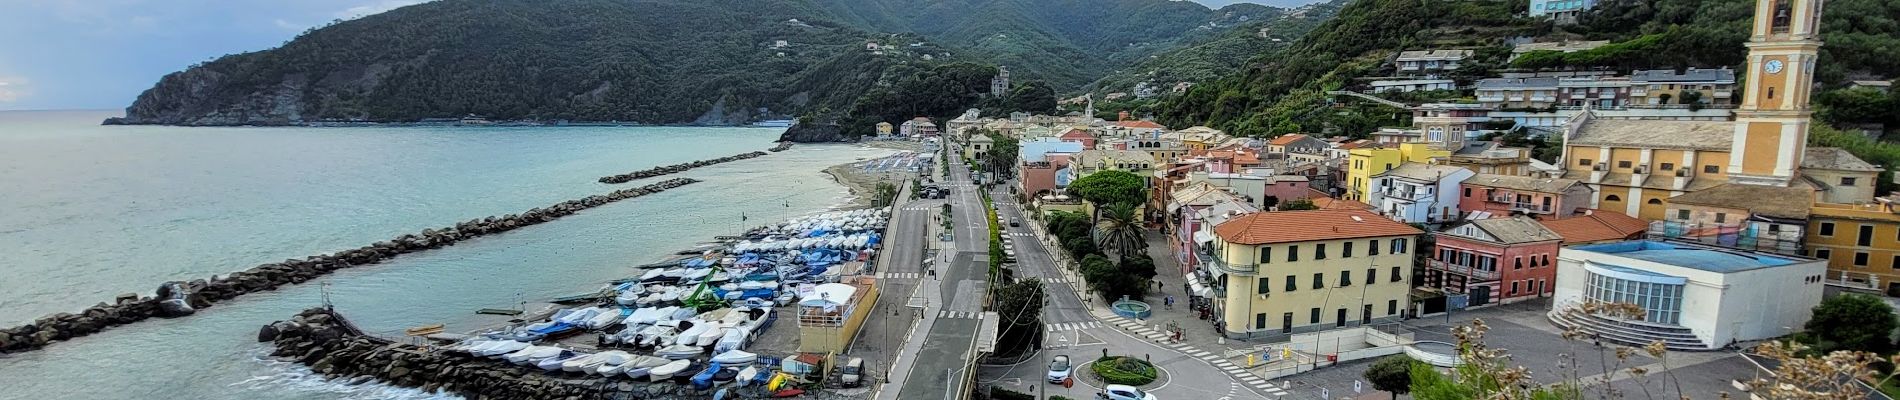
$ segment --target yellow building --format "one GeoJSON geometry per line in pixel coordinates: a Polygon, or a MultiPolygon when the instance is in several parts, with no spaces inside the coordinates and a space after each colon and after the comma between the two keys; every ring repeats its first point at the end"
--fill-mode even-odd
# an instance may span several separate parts
{"type": "Polygon", "coordinates": [[[964,152],[963,157],[968,160],[979,163],[984,162],[983,157],[990,150],[995,140],[986,135],[972,135],[968,140],[969,145],[964,147],[964,152]]]}
{"type": "Polygon", "coordinates": [[[1436,159],[1443,159],[1451,155],[1450,151],[1434,147],[1429,143],[1400,143],[1397,148],[1361,148],[1353,149],[1348,152],[1346,179],[1346,190],[1342,197],[1347,200],[1366,201],[1371,182],[1371,177],[1393,169],[1406,162],[1431,163],[1436,159]]]}
{"type": "Polygon", "coordinates": [[[894,125],[884,122],[880,122],[875,125],[877,135],[882,136],[889,136],[893,134],[894,125]]]}
{"type": "Polygon", "coordinates": [[[1900,290],[1900,211],[1892,203],[1884,201],[1876,204],[1814,204],[1810,211],[1809,230],[1805,243],[1811,256],[1828,261],[1828,278],[1831,282],[1885,291],[1900,290]]]}
{"type": "Polygon", "coordinates": [[[1746,95],[1735,113],[1736,121],[1615,120],[1596,118],[1593,112],[1584,111],[1566,125],[1564,153],[1565,178],[1583,180],[1594,192],[1592,208],[1612,210],[1650,220],[1667,220],[1669,198],[1723,185],[1744,185],[1723,196],[1763,198],[1774,195],[1776,190],[1762,190],[1758,196],[1747,193],[1757,188],[1814,187],[1799,177],[1811,112],[1808,101],[1820,41],[1817,30],[1821,0],[1758,0],[1749,48],[1746,95]]]}
{"type": "Polygon", "coordinates": [[[1202,247],[1204,260],[1219,292],[1213,295],[1224,333],[1231,337],[1271,337],[1357,325],[1398,320],[1409,305],[1408,298],[1413,265],[1412,248],[1420,230],[1364,210],[1315,210],[1303,211],[1258,212],[1233,219],[1216,226],[1210,244],[1202,247]]]}

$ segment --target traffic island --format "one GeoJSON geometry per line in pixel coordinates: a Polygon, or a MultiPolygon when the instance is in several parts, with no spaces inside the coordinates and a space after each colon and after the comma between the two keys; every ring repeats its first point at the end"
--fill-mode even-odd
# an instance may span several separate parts
{"type": "Polygon", "coordinates": [[[1161,387],[1167,383],[1168,375],[1165,370],[1140,357],[1126,356],[1105,356],[1081,366],[1073,376],[1082,383],[1097,388],[1112,384],[1133,386],[1145,390],[1161,387]]]}

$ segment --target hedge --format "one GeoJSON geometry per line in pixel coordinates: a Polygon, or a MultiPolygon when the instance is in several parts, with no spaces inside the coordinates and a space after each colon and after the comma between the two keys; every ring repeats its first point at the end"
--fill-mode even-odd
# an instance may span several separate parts
{"type": "Polygon", "coordinates": [[[1151,383],[1157,379],[1157,370],[1151,363],[1137,358],[1114,356],[1098,358],[1091,366],[1091,370],[1109,384],[1117,384],[1137,386],[1151,383]]]}

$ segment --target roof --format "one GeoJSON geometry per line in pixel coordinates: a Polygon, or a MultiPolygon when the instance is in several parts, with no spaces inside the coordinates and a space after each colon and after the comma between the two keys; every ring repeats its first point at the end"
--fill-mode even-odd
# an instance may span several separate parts
{"type": "Polygon", "coordinates": [[[986,135],[973,135],[969,140],[973,142],[980,142],[993,143],[995,140],[986,135]]]}
{"type": "Polygon", "coordinates": [[[1892,81],[1866,80],[1856,80],[1850,82],[1854,86],[1883,87],[1891,87],[1893,83],[1892,81]]]}
{"type": "Polygon", "coordinates": [[[1136,120],[1134,121],[1117,121],[1116,125],[1123,127],[1130,128],[1155,129],[1165,129],[1165,126],[1156,123],[1151,121],[1141,120],[1136,120]]]}
{"type": "Polygon", "coordinates": [[[1547,193],[1562,193],[1581,184],[1581,181],[1571,179],[1551,178],[1537,178],[1525,176],[1488,174],[1476,174],[1464,180],[1462,184],[1485,187],[1490,187],[1532,192],[1547,193]]]}
{"type": "Polygon", "coordinates": [[[1727,68],[1717,69],[1696,69],[1692,68],[1679,73],[1672,69],[1650,70],[1639,70],[1632,73],[1630,78],[1634,82],[1707,82],[1711,81],[1724,82],[1735,82],[1735,71],[1727,68]]]}
{"type": "MultiPolygon", "coordinates": [[[[1375,208],[1368,204],[1357,201],[1329,197],[1322,194],[1313,196],[1308,199],[1318,208],[1324,210],[1371,210],[1375,208]]],[[[1315,189],[1312,193],[1319,193],[1315,189]]]]}
{"type": "MultiPolygon", "coordinates": [[[[1482,230],[1498,243],[1507,244],[1517,244],[1552,241],[1561,241],[1563,237],[1545,227],[1534,219],[1520,215],[1520,216],[1470,220],[1467,224],[1482,230]]],[[[1454,231],[1448,228],[1447,232],[1454,231]]]]}
{"type": "Polygon", "coordinates": [[[1467,168],[1445,165],[1436,165],[1407,162],[1391,170],[1373,176],[1375,177],[1395,177],[1434,182],[1442,178],[1462,172],[1469,172],[1467,168]]]}
{"type": "Polygon", "coordinates": [[[1439,60],[1456,59],[1461,59],[1469,57],[1473,54],[1473,50],[1458,50],[1443,49],[1439,50],[1429,50],[1403,51],[1398,54],[1398,61],[1441,59],[1439,60]]]}
{"type": "Polygon", "coordinates": [[[1407,224],[1399,223],[1365,210],[1307,210],[1252,213],[1215,226],[1215,233],[1228,243],[1251,245],[1410,235],[1416,235],[1423,232],[1407,224]]]}
{"type": "Polygon", "coordinates": [[[1280,146],[1290,145],[1301,140],[1309,138],[1306,134],[1295,133],[1293,134],[1288,134],[1275,138],[1268,142],[1269,145],[1280,146]]]}
{"type": "Polygon", "coordinates": [[[1608,39],[1597,41],[1565,41],[1553,42],[1525,43],[1516,45],[1513,49],[1513,53],[1523,53],[1533,51],[1553,51],[1572,52],[1591,49],[1602,46],[1609,43],[1608,39]]]}
{"type": "Polygon", "coordinates": [[[1559,79],[1552,77],[1534,77],[1532,78],[1496,78],[1482,79],[1477,82],[1477,90],[1525,89],[1524,88],[1554,88],[1558,87],[1559,79]]]}
{"type": "Polygon", "coordinates": [[[1807,147],[1800,168],[1809,169],[1822,169],[1856,171],[1882,171],[1883,169],[1864,161],[1841,148],[1825,147],[1807,147]]]}
{"type": "Polygon", "coordinates": [[[1727,183],[1721,185],[1669,198],[1669,203],[1747,210],[1752,214],[1769,217],[1793,219],[1805,219],[1809,216],[1810,205],[1814,199],[1814,189],[1806,186],[1798,186],[1786,187],[1727,183]]]}
{"type": "Polygon", "coordinates": [[[1369,146],[1376,146],[1376,142],[1369,139],[1359,139],[1340,143],[1335,147],[1344,150],[1349,150],[1369,146]]]}
{"type": "Polygon", "coordinates": [[[1058,135],[1058,137],[1065,138],[1079,137],[1086,138],[1094,138],[1086,130],[1079,128],[1071,128],[1058,135]]]}
{"type": "Polygon", "coordinates": [[[1724,151],[1731,149],[1735,124],[1731,121],[1622,120],[1598,118],[1591,118],[1579,127],[1577,132],[1567,145],[1680,149],[1724,151]]]}
{"type": "Polygon", "coordinates": [[[1648,222],[1617,212],[1591,209],[1586,210],[1586,214],[1562,219],[1539,221],[1545,228],[1561,236],[1566,243],[1587,243],[1607,241],[1617,241],[1630,239],[1645,232],[1648,226],[1648,222]]]}
{"type": "MultiPolygon", "coordinates": [[[[1155,161],[1151,154],[1144,151],[1136,150],[1104,149],[1093,149],[1079,152],[1076,157],[1077,163],[1117,160],[1122,161],[1133,161],[1153,164],[1155,161]]],[[[1088,164],[1082,164],[1085,166],[1091,166],[1088,164]]]]}
{"type": "Polygon", "coordinates": [[[1607,254],[1668,265],[1721,273],[1728,273],[1795,264],[1803,260],[1772,255],[1761,252],[1746,251],[1687,243],[1642,240],[1615,243],[1597,244],[1572,247],[1573,250],[1607,254]]]}

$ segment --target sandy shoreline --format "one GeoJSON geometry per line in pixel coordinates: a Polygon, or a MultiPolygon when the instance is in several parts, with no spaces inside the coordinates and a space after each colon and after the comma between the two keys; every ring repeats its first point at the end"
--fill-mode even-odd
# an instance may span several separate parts
{"type": "MultiPolygon", "coordinates": [[[[868,160],[857,160],[827,167],[823,171],[836,182],[848,188],[852,196],[851,200],[837,207],[839,209],[854,209],[870,207],[871,197],[875,192],[878,183],[885,182],[898,183],[912,174],[905,172],[868,172],[856,165],[868,160]]],[[[923,143],[906,141],[872,141],[855,144],[859,146],[916,152],[921,150],[923,143]]]]}

